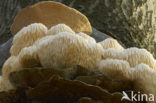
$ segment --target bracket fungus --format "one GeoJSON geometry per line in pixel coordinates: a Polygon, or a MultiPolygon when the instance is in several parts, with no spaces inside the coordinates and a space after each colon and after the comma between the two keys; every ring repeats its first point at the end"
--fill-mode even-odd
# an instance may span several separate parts
{"type": "Polygon", "coordinates": [[[96,40],[88,35],[84,34],[86,33],[81,32],[76,34],[78,35],[88,40],[88,41],[96,43],[96,40]]]}
{"type": "Polygon", "coordinates": [[[28,25],[28,26],[23,28],[14,36],[12,44],[13,44],[10,50],[11,55],[17,56],[21,50],[25,47],[27,47],[33,45],[36,40],[38,40],[38,39],[43,37],[47,35],[47,33],[46,35],[48,29],[47,28],[46,26],[40,23],[33,23],[35,24],[28,25]]]}
{"type": "Polygon", "coordinates": [[[104,60],[100,61],[98,69],[106,75],[114,79],[122,79],[126,80],[131,81],[133,82],[133,86],[135,91],[139,91],[146,94],[151,94],[156,95],[156,91],[155,89],[156,85],[156,81],[152,78],[156,78],[156,62],[154,58],[151,53],[144,49],[134,48],[130,48],[122,50],[116,50],[112,48],[108,49],[103,51],[103,59],[104,60]]]}
{"type": "Polygon", "coordinates": [[[124,50],[124,49],[117,41],[117,40],[111,38],[107,38],[109,39],[106,39],[101,42],[98,43],[101,44],[105,50],[109,48],[114,48],[116,50],[124,50]]]}
{"type": "Polygon", "coordinates": [[[75,34],[75,32],[68,26],[64,24],[60,24],[53,26],[48,30],[47,35],[55,35],[62,32],[69,32],[73,34],[75,34]]]}
{"type": "Polygon", "coordinates": [[[11,30],[14,35],[13,44],[10,51],[12,56],[7,60],[3,66],[2,71],[2,76],[0,80],[0,91],[6,91],[14,88],[10,82],[8,77],[11,72],[17,71],[28,67],[31,68],[41,65],[42,67],[53,68],[58,68],[62,69],[70,67],[74,65],[79,65],[88,69],[89,70],[97,69],[109,77],[116,79],[122,79],[132,81],[134,85],[135,90],[139,90],[145,93],[152,93],[156,95],[155,86],[156,88],[156,83],[154,79],[152,79],[156,77],[156,62],[153,56],[145,49],[133,48],[124,49],[115,39],[110,39],[110,38],[98,43],[96,43],[95,39],[89,36],[92,31],[90,24],[87,18],[79,12],[62,4],[50,1],[51,2],[47,1],[38,3],[33,6],[24,9],[17,15],[13,24],[11,30]],[[49,13],[50,10],[53,13],[49,13]]]}
{"type": "Polygon", "coordinates": [[[128,62],[123,60],[113,59],[105,59],[107,60],[102,60],[99,62],[99,66],[98,69],[102,72],[109,77],[114,79],[118,79],[118,80],[127,78],[127,76],[129,72],[128,71],[130,68],[130,66],[128,62]]]}
{"type": "Polygon", "coordinates": [[[57,2],[51,1],[42,1],[44,2],[40,2],[32,6],[25,8],[19,12],[17,16],[15,17],[14,22],[11,27],[11,31],[14,36],[19,30],[20,30],[24,27],[33,23],[41,23],[47,26],[49,30],[52,26],[59,24],[63,24],[61,23],[68,25],[73,31],[77,33],[82,32],[83,32],[89,35],[92,33],[92,29],[90,23],[88,19],[85,15],[82,14],[78,11],[63,4],[57,2]],[[24,21],[23,19],[24,17],[24,21]]]}
{"type": "Polygon", "coordinates": [[[8,77],[11,72],[30,67],[34,67],[40,65],[43,67],[64,68],[70,67],[74,65],[80,65],[86,68],[92,69],[96,68],[99,61],[101,60],[102,54],[103,49],[101,45],[96,43],[93,38],[90,37],[86,34],[81,32],[77,34],[74,33],[71,28],[64,24],[59,24],[55,26],[51,27],[50,31],[49,29],[48,31],[47,27],[42,24],[35,23],[30,25],[29,25],[20,30],[15,36],[13,41],[13,45],[11,49],[12,53],[10,58],[7,60],[3,66],[2,73],[2,79],[1,84],[0,91],[12,89],[13,88],[8,79],[8,77]],[[7,85],[5,85],[6,83],[7,81],[7,85]],[[6,86],[9,85],[11,86],[6,86]]]}
{"type": "Polygon", "coordinates": [[[133,48],[130,48],[122,50],[117,51],[117,50],[111,48],[104,51],[102,57],[104,59],[116,59],[125,60],[129,62],[130,66],[130,67],[134,67],[142,63],[149,65],[149,67],[154,68],[152,69],[156,69],[156,62],[154,58],[150,52],[149,52],[145,49],[140,49],[135,47],[131,47],[133,48]]]}
{"type": "Polygon", "coordinates": [[[132,81],[134,89],[133,87],[134,92],[135,91],[139,91],[146,94],[153,94],[155,98],[156,92],[155,88],[156,86],[156,81],[152,78],[156,78],[156,61],[151,53],[149,52],[145,49],[141,49],[134,47],[129,48],[125,49],[120,49],[116,48],[121,46],[119,45],[111,45],[111,42],[109,46],[109,42],[105,42],[105,41],[109,41],[109,39],[106,40],[99,43],[105,48],[106,47],[107,47],[103,52],[102,56],[102,60],[99,62],[99,66],[98,69],[106,75],[111,78],[114,79],[122,80],[123,79],[128,81],[132,81]]]}
{"type": "Polygon", "coordinates": [[[147,94],[153,94],[153,95],[156,99],[156,88],[155,90],[156,84],[155,78],[156,76],[156,70],[151,68],[147,65],[142,63],[142,64],[137,65],[136,67],[131,69],[132,73],[131,71],[131,75],[129,79],[131,79],[134,83],[134,89],[138,91],[140,91],[147,94]]]}
{"type": "MultiPolygon", "coordinates": [[[[71,34],[72,33],[67,32],[63,32],[56,35],[46,36],[43,38],[37,41],[39,43],[35,43],[34,45],[27,48],[24,48],[20,54],[19,55],[20,58],[24,58],[19,61],[25,61],[25,60],[26,57],[28,61],[29,58],[32,58],[37,61],[39,59],[40,62],[43,67],[49,67],[62,68],[69,67],[75,64],[77,64],[87,68],[96,68],[96,64],[100,59],[101,61],[102,49],[103,51],[102,46],[93,42],[88,42],[87,40],[80,36],[71,34]]],[[[31,60],[30,62],[32,62],[31,60]]],[[[23,62],[25,63],[27,62],[23,62]]]]}
{"type": "Polygon", "coordinates": [[[156,85],[156,81],[154,79],[156,76],[156,70],[151,68],[147,65],[143,63],[140,64],[133,68],[128,68],[128,64],[126,68],[122,68],[127,64],[125,62],[125,65],[123,61],[118,62],[120,61],[118,60],[119,61],[115,60],[109,60],[105,62],[103,61],[100,62],[105,64],[103,64],[99,65],[99,67],[100,71],[107,75],[108,76],[109,76],[113,79],[124,80],[131,81],[133,85],[133,89],[134,91],[138,91],[146,94],[152,94],[155,98],[156,96],[156,91],[155,89],[156,85]],[[112,65],[113,65],[112,69],[111,67],[106,67],[111,65],[112,65]],[[107,70],[104,70],[105,69],[107,70]]]}
{"type": "Polygon", "coordinates": [[[56,67],[60,66],[60,68],[63,67],[63,68],[67,66],[68,67],[74,64],[77,64],[87,68],[93,69],[96,68],[96,63],[101,60],[102,50],[103,50],[101,45],[98,44],[87,40],[82,37],[77,35],[73,35],[69,33],[65,32],[63,32],[58,34],[53,37],[53,36],[50,37],[44,42],[39,43],[38,48],[39,46],[38,53],[39,59],[41,60],[41,64],[44,66],[49,67],[49,66],[56,67]],[[52,48],[54,47],[55,49],[52,48]],[[50,48],[47,48],[48,47],[50,48]]]}

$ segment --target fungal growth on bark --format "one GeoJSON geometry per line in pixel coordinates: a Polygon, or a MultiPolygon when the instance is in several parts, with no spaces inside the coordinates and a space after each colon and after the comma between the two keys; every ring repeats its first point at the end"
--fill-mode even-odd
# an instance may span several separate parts
{"type": "MultiPolygon", "coordinates": [[[[2,70],[2,75],[0,79],[0,91],[6,91],[17,88],[13,86],[9,80],[10,73],[27,68],[33,68],[39,66],[45,68],[53,68],[57,69],[66,70],[70,68],[75,65],[78,65],[87,69],[85,74],[88,76],[92,74],[91,71],[94,71],[94,77],[97,77],[96,73],[99,73],[99,75],[106,76],[112,80],[123,80],[127,82],[132,82],[133,89],[136,91],[140,91],[147,94],[152,93],[156,96],[156,81],[153,79],[156,78],[156,61],[151,53],[144,49],[133,47],[129,48],[125,48],[120,45],[117,40],[110,38],[97,43],[94,38],[90,37],[89,35],[92,31],[91,26],[87,18],[82,14],[74,9],[68,7],[62,4],[54,2],[45,1],[38,3],[33,6],[23,9],[17,16],[12,26],[11,30],[14,35],[13,44],[10,50],[11,55],[8,59],[4,64],[2,70]],[[49,13],[50,10],[53,13],[49,13]],[[90,74],[86,73],[90,72],[90,74]]],[[[95,84],[96,84],[98,88],[99,84],[98,79],[95,84]]],[[[80,68],[76,72],[81,72],[80,68]]],[[[55,80],[57,76],[54,76],[53,79],[55,80]]],[[[72,80],[67,81],[71,82],[72,80]]]]}
{"type": "MultiPolygon", "coordinates": [[[[25,27],[19,31],[20,32],[15,35],[13,43],[14,42],[19,42],[15,44],[13,44],[12,48],[14,48],[21,47],[21,49],[17,51],[15,51],[14,55],[12,54],[10,58],[7,60],[3,66],[2,73],[2,78],[0,90],[2,91],[4,90],[8,90],[13,88],[10,83],[8,79],[9,74],[12,72],[26,68],[31,68],[40,65],[43,67],[51,68],[60,68],[65,69],[63,68],[68,68],[74,65],[79,65],[83,67],[88,68],[91,70],[96,68],[98,67],[98,63],[101,59],[103,50],[102,46],[94,41],[94,39],[90,37],[86,34],[81,32],[77,34],[74,33],[67,25],[63,24],[59,24],[53,27],[50,30],[50,32],[46,32],[48,31],[46,28],[44,32],[41,31],[42,29],[32,29],[32,26],[38,26],[38,24],[32,24],[27,27],[25,27]],[[38,37],[39,32],[40,34],[44,33],[45,34],[41,36],[39,35],[38,37]],[[38,30],[37,32],[34,30],[38,30]],[[6,86],[9,85],[11,86],[6,86]]],[[[37,27],[40,28],[42,27],[37,27]]]]}
{"type": "Polygon", "coordinates": [[[75,34],[75,32],[68,26],[64,24],[59,24],[55,26],[53,26],[47,31],[47,35],[55,35],[62,32],[69,32],[73,34],[75,34]]]}
{"type": "Polygon", "coordinates": [[[50,36],[43,42],[41,42],[37,45],[38,49],[39,50],[36,50],[41,63],[43,66],[47,67],[64,68],[72,66],[73,64],[77,64],[87,68],[93,69],[97,67],[96,66],[97,62],[101,60],[102,50],[103,50],[102,46],[98,44],[87,40],[80,36],[65,32],[63,32],[54,36],[50,36]]]}
{"type": "Polygon", "coordinates": [[[131,67],[134,67],[138,65],[139,64],[143,63],[149,65],[151,68],[156,69],[156,61],[150,52],[149,52],[145,49],[141,49],[134,47],[130,48],[129,48],[122,50],[118,50],[120,51],[111,48],[104,51],[102,57],[104,59],[109,59],[107,58],[112,59],[117,59],[124,60],[128,61],[131,67]]]}
{"type": "Polygon", "coordinates": [[[88,41],[96,43],[96,40],[88,35],[82,32],[75,34],[78,35],[88,40],[88,41]]]}
{"type": "Polygon", "coordinates": [[[111,77],[113,79],[123,80],[122,79],[129,81],[132,81],[133,85],[133,89],[136,91],[143,92],[141,93],[148,94],[152,94],[155,99],[156,95],[156,91],[155,89],[156,85],[156,81],[154,79],[156,76],[156,70],[143,63],[140,64],[133,68],[130,68],[128,62],[126,62],[121,60],[117,60],[113,59],[115,60],[105,60],[101,61],[99,66],[99,70],[105,74],[109,77],[111,77]],[[124,67],[126,68],[123,68],[124,67]]]}
{"type": "Polygon", "coordinates": [[[105,50],[109,48],[114,48],[116,50],[123,50],[124,49],[117,41],[117,40],[111,38],[107,38],[109,39],[106,39],[101,42],[98,43],[101,44],[105,50]]]}
{"type": "Polygon", "coordinates": [[[48,29],[47,28],[46,26],[40,23],[33,23],[35,24],[28,25],[28,26],[23,28],[14,36],[12,44],[13,44],[10,50],[11,55],[17,56],[21,50],[25,47],[27,47],[33,45],[34,42],[39,39],[47,35],[47,33],[46,35],[48,29]]]}
{"type": "Polygon", "coordinates": [[[32,6],[25,8],[19,12],[17,16],[15,18],[14,22],[11,27],[11,31],[14,36],[19,30],[20,30],[24,27],[29,25],[33,23],[41,23],[45,25],[49,29],[53,26],[57,25],[58,24],[65,24],[69,26],[73,31],[77,33],[82,32],[83,32],[89,35],[92,33],[92,29],[89,21],[87,17],[78,11],[63,4],[57,2],[51,1],[43,1],[45,2],[40,2],[32,6]],[[25,20],[22,19],[24,18],[25,20]]]}
{"type": "Polygon", "coordinates": [[[120,80],[121,79],[127,78],[127,76],[129,72],[128,71],[130,68],[130,66],[128,62],[124,60],[112,59],[108,59],[104,60],[101,60],[99,63],[99,68],[98,69],[106,75],[111,78],[120,80]]]}

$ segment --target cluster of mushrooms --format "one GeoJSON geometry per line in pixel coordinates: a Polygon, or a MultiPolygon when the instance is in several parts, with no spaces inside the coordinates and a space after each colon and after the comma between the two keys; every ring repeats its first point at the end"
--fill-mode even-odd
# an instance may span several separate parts
{"type": "Polygon", "coordinates": [[[12,34],[15,34],[10,51],[11,56],[8,59],[3,66],[2,70],[2,74],[0,82],[0,91],[7,91],[15,88],[10,82],[8,78],[10,73],[16,71],[26,68],[32,68],[37,66],[58,68],[62,68],[62,69],[70,67],[74,65],[79,65],[88,69],[91,70],[97,69],[109,77],[119,80],[123,79],[132,81],[134,83],[134,87],[135,91],[140,91],[144,93],[156,95],[156,79],[155,81],[156,73],[156,61],[149,51],[142,49],[136,48],[134,47],[125,49],[114,39],[110,38],[106,39],[101,42],[96,42],[96,40],[89,35],[93,32],[92,31],[90,24],[87,18],[82,14],[74,9],[68,7],[62,4],[55,2],[51,2],[47,1],[38,3],[33,6],[24,9],[19,13],[15,19],[14,23],[11,28],[12,34]],[[58,14],[57,10],[61,11],[58,14]]]}

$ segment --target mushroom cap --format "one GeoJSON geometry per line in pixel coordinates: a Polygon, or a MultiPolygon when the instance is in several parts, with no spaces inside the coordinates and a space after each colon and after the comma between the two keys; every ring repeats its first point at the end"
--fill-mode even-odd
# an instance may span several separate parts
{"type": "Polygon", "coordinates": [[[91,41],[89,41],[81,36],[77,35],[73,35],[72,33],[68,32],[62,32],[56,35],[49,35],[42,38],[38,40],[31,46],[23,48],[16,57],[21,68],[33,67],[37,65],[43,65],[41,66],[46,67],[63,68],[70,67],[73,65],[80,65],[89,69],[93,69],[96,68],[98,63],[101,59],[103,49],[101,45],[91,41]]]}
{"type": "Polygon", "coordinates": [[[36,67],[40,65],[40,62],[36,53],[37,48],[36,45],[32,45],[34,46],[31,46],[23,48],[17,57],[19,60],[19,62],[22,66],[22,68],[29,68],[36,67]]]}
{"type": "Polygon", "coordinates": [[[130,79],[132,79],[134,83],[134,89],[138,91],[141,91],[146,94],[154,94],[156,98],[156,89],[155,91],[156,83],[155,79],[156,77],[156,70],[151,68],[147,65],[143,63],[142,63],[138,65],[132,70],[131,77],[130,79]]]}
{"type": "Polygon", "coordinates": [[[155,69],[156,69],[156,62],[152,54],[145,49],[139,49],[135,47],[131,47],[131,48],[126,49],[123,51],[126,56],[126,61],[128,61],[131,67],[134,67],[138,65],[139,64],[143,63],[149,66],[150,68],[155,69]]]}
{"type": "Polygon", "coordinates": [[[84,38],[85,39],[89,40],[88,41],[96,43],[96,40],[90,36],[82,32],[75,34],[78,35],[84,38]]]}
{"type": "Polygon", "coordinates": [[[27,25],[29,26],[23,28],[15,35],[13,40],[13,44],[10,50],[11,55],[17,56],[21,50],[25,47],[26,47],[30,46],[34,44],[34,42],[43,37],[47,35],[47,33],[46,35],[48,29],[47,28],[46,26],[40,23],[34,23],[30,25],[27,25]]]}
{"type": "Polygon", "coordinates": [[[14,22],[11,27],[11,31],[14,36],[19,30],[20,30],[24,27],[33,23],[42,23],[48,27],[48,29],[55,25],[59,24],[63,24],[61,23],[68,25],[73,31],[77,33],[79,32],[83,32],[89,34],[93,33],[92,32],[92,29],[89,21],[86,16],[82,14],[78,11],[72,8],[68,7],[63,4],[57,2],[51,1],[42,1],[44,2],[40,2],[32,6],[25,8],[19,12],[17,16],[15,17],[14,22]]]}
{"type": "Polygon", "coordinates": [[[4,64],[2,70],[2,78],[4,79],[8,79],[9,74],[14,71],[16,71],[22,69],[22,67],[20,63],[19,64],[19,59],[15,56],[11,56],[11,58],[10,56],[4,64]]]}
{"type": "Polygon", "coordinates": [[[113,48],[107,48],[109,49],[104,50],[102,54],[102,59],[113,59],[126,60],[127,57],[126,56],[124,52],[122,51],[124,50],[117,50],[113,48]]]}
{"type": "Polygon", "coordinates": [[[130,71],[130,66],[128,62],[124,60],[112,59],[105,59],[107,60],[102,60],[99,62],[99,66],[98,69],[107,76],[114,79],[127,79],[129,76],[129,71],[130,73],[129,69],[130,71]]]}
{"type": "Polygon", "coordinates": [[[154,58],[150,52],[149,52],[145,49],[141,49],[134,47],[132,47],[127,49],[121,50],[115,50],[114,48],[110,48],[106,50],[104,50],[102,55],[102,59],[113,59],[126,60],[130,65],[130,67],[134,67],[133,68],[139,64],[143,63],[149,66],[150,68],[155,69],[156,69],[156,62],[154,58]]]}
{"type": "Polygon", "coordinates": [[[55,35],[62,32],[69,32],[73,34],[75,34],[75,32],[68,26],[64,24],[60,24],[53,26],[48,30],[47,35],[55,35]]]}
{"type": "Polygon", "coordinates": [[[62,32],[58,34],[53,36],[48,36],[41,39],[40,40],[36,45],[38,47],[37,54],[41,64],[43,67],[47,67],[62,68],[70,67],[73,65],[80,65],[84,67],[89,69],[93,69],[96,68],[97,64],[101,59],[102,51],[103,49],[101,45],[90,41],[78,35],[73,35],[72,33],[66,32],[62,32]]]}
{"type": "Polygon", "coordinates": [[[117,40],[110,38],[108,38],[106,39],[101,42],[98,43],[101,44],[105,50],[110,48],[114,48],[116,50],[124,50],[124,48],[119,44],[117,40]]]}

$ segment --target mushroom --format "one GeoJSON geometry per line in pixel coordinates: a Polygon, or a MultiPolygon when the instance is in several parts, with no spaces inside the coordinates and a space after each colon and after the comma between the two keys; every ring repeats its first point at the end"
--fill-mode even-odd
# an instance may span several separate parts
{"type": "Polygon", "coordinates": [[[19,60],[16,56],[12,56],[9,58],[8,59],[4,64],[2,70],[2,74],[0,82],[0,91],[7,91],[14,88],[10,82],[9,79],[9,74],[14,71],[18,71],[18,70],[22,69],[22,67],[20,63],[19,64],[19,60]]]}
{"type": "Polygon", "coordinates": [[[70,67],[74,65],[80,65],[83,67],[90,69],[94,69],[98,68],[102,72],[111,78],[132,80],[134,82],[134,86],[136,90],[141,90],[146,93],[152,93],[156,94],[155,88],[156,84],[153,78],[156,78],[156,65],[155,60],[151,54],[147,50],[143,49],[133,48],[125,49],[114,39],[108,39],[98,43],[92,38],[88,36],[92,31],[90,24],[87,18],[82,14],[76,10],[68,7],[62,4],[51,1],[46,1],[35,4],[34,6],[32,6],[24,9],[17,15],[11,28],[11,32],[15,35],[11,49],[11,57],[7,60],[3,66],[2,72],[2,76],[0,82],[0,91],[8,90],[14,88],[10,82],[8,78],[9,74],[14,71],[29,67],[34,67],[40,65],[44,67],[59,68],[65,68],[70,67]]]}
{"type": "Polygon", "coordinates": [[[17,56],[22,49],[22,48],[27,47],[33,45],[34,42],[39,39],[47,35],[47,33],[46,35],[48,29],[47,28],[46,26],[40,23],[33,23],[35,24],[27,25],[29,26],[23,28],[14,36],[12,44],[13,44],[10,50],[11,55],[13,56],[17,56]]]}
{"type": "Polygon", "coordinates": [[[59,68],[69,67],[75,64],[81,65],[88,68],[92,69],[97,66],[97,62],[101,59],[102,51],[103,50],[102,46],[93,42],[89,41],[85,38],[83,36],[75,35],[75,33],[83,32],[89,35],[93,32],[89,21],[86,16],[85,16],[78,11],[72,8],[66,6],[60,3],[51,1],[43,1],[45,2],[40,2],[34,5],[21,10],[15,18],[14,22],[11,27],[11,31],[13,35],[15,35],[13,40],[13,44],[10,50],[11,56],[4,64],[2,70],[2,77],[0,83],[0,91],[6,91],[13,88],[8,78],[9,74],[14,71],[29,67],[33,67],[38,65],[42,65],[44,67],[61,67],[59,68]],[[49,11],[52,12],[53,13],[49,13],[49,11]]]}
{"type": "Polygon", "coordinates": [[[146,94],[153,94],[156,99],[156,88],[155,90],[156,84],[156,79],[155,81],[156,75],[156,70],[151,68],[147,65],[142,63],[142,64],[137,65],[136,67],[131,69],[132,73],[131,71],[131,77],[128,79],[131,79],[134,83],[134,90],[142,92],[146,94]]]}
{"type": "Polygon", "coordinates": [[[130,67],[134,67],[138,65],[139,64],[143,63],[146,64],[151,68],[156,69],[156,62],[154,58],[150,52],[149,52],[145,49],[140,49],[135,47],[131,47],[133,48],[130,48],[122,50],[116,51],[118,50],[112,49],[111,48],[104,51],[102,57],[104,59],[115,59],[126,60],[130,65],[130,67]]]}
{"type": "Polygon", "coordinates": [[[61,32],[69,32],[73,34],[75,34],[75,32],[68,26],[64,24],[59,24],[55,26],[53,26],[48,30],[47,35],[55,35],[61,32]]]}
{"type": "Polygon", "coordinates": [[[127,58],[126,57],[122,50],[116,50],[113,48],[109,48],[105,50],[104,50],[102,54],[102,59],[105,59],[103,60],[108,59],[119,59],[123,60],[127,58]]]}
{"type": "Polygon", "coordinates": [[[24,27],[33,23],[41,23],[47,26],[49,30],[52,26],[54,26],[58,24],[63,24],[61,23],[68,25],[73,31],[77,33],[82,32],[83,32],[89,35],[92,33],[92,29],[89,21],[86,16],[82,14],[78,11],[72,8],[68,7],[63,4],[57,2],[51,1],[42,1],[44,2],[40,2],[32,6],[25,8],[19,12],[17,16],[15,18],[14,22],[11,27],[11,31],[13,35],[14,35],[24,27]]]}
{"type": "Polygon", "coordinates": [[[129,68],[129,66],[128,62],[123,61],[119,60],[115,60],[115,59],[113,60],[110,59],[106,60],[102,60],[99,65],[99,70],[109,77],[113,78],[114,79],[121,79],[119,80],[123,79],[129,81],[131,81],[133,84],[133,90],[136,91],[149,95],[147,94],[153,94],[154,97],[156,97],[156,92],[155,88],[156,86],[156,82],[154,78],[156,78],[156,70],[151,68],[147,65],[143,63],[140,64],[133,68],[129,68]]]}
{"type": "Polygon", "coordinates": [[[17,56],[11,56],[5,63],[2,70],[2,79],[1,84],[4,85],[0,87],[1,88],[0,90],[7,90],[12,89],[12,87],[8,79],[8,77],[11,72],[26,68],[36,67],[37,65],[41,65],[42,67],[59,68],[66,68],[70,67],[74,65],[80,65],[83,67],[90,69],[94,69],[96,68],[99,61],[101,60],[102,54],[103,49],[101,45],[91,41],[89,41],[81,36],[77,35],[73,35],[72,33],[68,32],[62,32],[55,35],[49,35],[39,39],[33,45],[28,47],[24,47],[19,53],[17,56]],[[10,86],[6,87],[5,82],[10,86]]]}
{"type": "Polygon", "coordinates": [[[134,47],[132,48],[125,49],[124,51],[123,51],[126,56],[126,61],[128,61],[131,67],[134,67],[138,65],[139,64],[143,63],[147,65],[151,68],[155,69],[156,71],[156,62],[152,54],[145,49],[141,49],[134,47]]]}
{"type": "Polygon", "coordinates": [[[75,64],[80,65],[87,68],[94,69],[96,66],[99,60],[101,60],[102,50],[103,50],[102,46],[96,43],[89,41],[78,35],[74,35],[71,33],[65,32],[63,32],[53,36],[44,37],[47,39],[42,39],[40,40],[45,42],[40,42],[37,44],[38,50],[36,50],[40,61],[42,66],[46,67],[50,67],[61,68],[69,67],[75,64]]]}
{"type": "Polygon", "coordinates": [[[101,44],[105,50],[109,48],[114,48],[116,50],[124,50],[124,48],[117,42],[118,41],[112,38],[108,38],[106,39],[101,42],[98,43],[101,44]]]}
{"type": "Polygon", "coordinates": [[[128,62],[123,60],[113,59],[107,59],[105,60],[101,60],[99,63],[99,68],[98,66],[99,71],[101,71],[103,73],[107,76],[111,78],[120,80],[123,79],[128,78],[126,77],[130,74],[128,74],[130,69],[130,66],[128,62]]]}
{"type": "Polygon", "coordinates": [[[88,35],[82,32],[75,34],[78,35],[88,40],[88,41],[96,43],[96,40],[88,35]]]}

